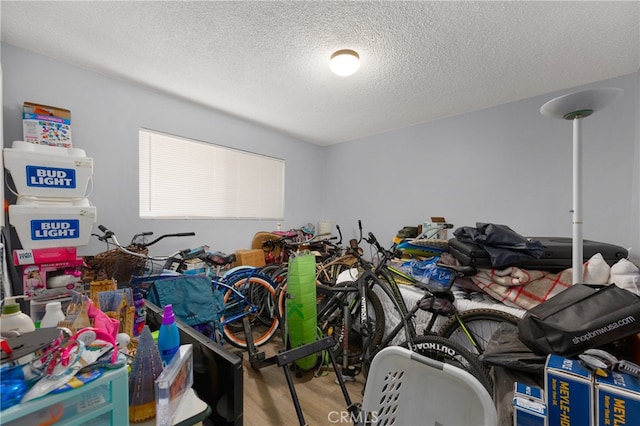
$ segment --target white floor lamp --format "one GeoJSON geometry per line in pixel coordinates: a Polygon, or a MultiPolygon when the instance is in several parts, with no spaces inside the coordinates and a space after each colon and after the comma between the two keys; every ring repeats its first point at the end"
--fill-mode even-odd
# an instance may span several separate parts
{"type": "Polygon", "coordinates": [[[539,109],[542,115],[552,118],[558,118],[573,121],[573,198],[572,211],[573,215],[572,256],[572,272],[574,285],[582,280],[583,272],[582,200],[582,153],[580,139],[580,131],[581,119],[587,117],[608,105],[622,93],[622,89],[614,88],[602,88],[572,93],[558,97],[547,102],[539,109]]]}

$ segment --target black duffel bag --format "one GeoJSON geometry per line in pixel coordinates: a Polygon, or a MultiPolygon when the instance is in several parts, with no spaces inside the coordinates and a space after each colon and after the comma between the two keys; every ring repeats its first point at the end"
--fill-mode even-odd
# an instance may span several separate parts
{"type": "Polygon", "coordinates": [[[552,354],[570,357],[578,354],[587,349],[598,347],[635,334],[640,332],[640,297],[613,284],[603,285],[573,284],[573,286],[527,311],[518,324],[518,336],[532,351],[542,354],[552,354]]]}

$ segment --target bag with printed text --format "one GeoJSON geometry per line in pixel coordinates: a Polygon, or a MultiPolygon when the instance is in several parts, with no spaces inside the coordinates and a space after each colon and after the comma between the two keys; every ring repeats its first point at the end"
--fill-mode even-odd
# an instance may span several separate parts
{"type": "Polygon", "coordinates": [[[553,354],[570,357],[578,354],[588,349],[602,346],[635,334],[640,333],[640,297],[613,284],[603,285],[576,284],[527,311],[518,324],[519,338],[534,352],[544,354],[553,354]]]}

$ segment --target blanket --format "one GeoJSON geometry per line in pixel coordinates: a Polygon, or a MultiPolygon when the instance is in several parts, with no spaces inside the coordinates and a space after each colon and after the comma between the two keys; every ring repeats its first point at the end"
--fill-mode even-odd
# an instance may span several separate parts
{"type": "MultiPolygon", "coordinates": [[[[572,269],[567,269],[557,273],[533,270],[526,270],[515,267],[509,267],[504,269],[479,269],[471,279],[474,284],[490,296],[508,306],[523,308],[527,310],[552,297],[571,286],[573,281],[572,269]]],[[[594,284],[609,284],[610,268],[599,252],[584,264],[583,283],[594,284]]]]}

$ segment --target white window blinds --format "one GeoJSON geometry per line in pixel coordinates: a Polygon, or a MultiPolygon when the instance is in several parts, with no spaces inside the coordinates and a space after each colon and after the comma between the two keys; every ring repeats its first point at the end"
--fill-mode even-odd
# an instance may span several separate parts
{"type": "Polygon", "coordinates": [[[141,218],[204,219],[259,219],[282,220],[284,211],[284,178],[285,164],[283,160],[147,130],[139,129],[139,205],[141,218]]]}

